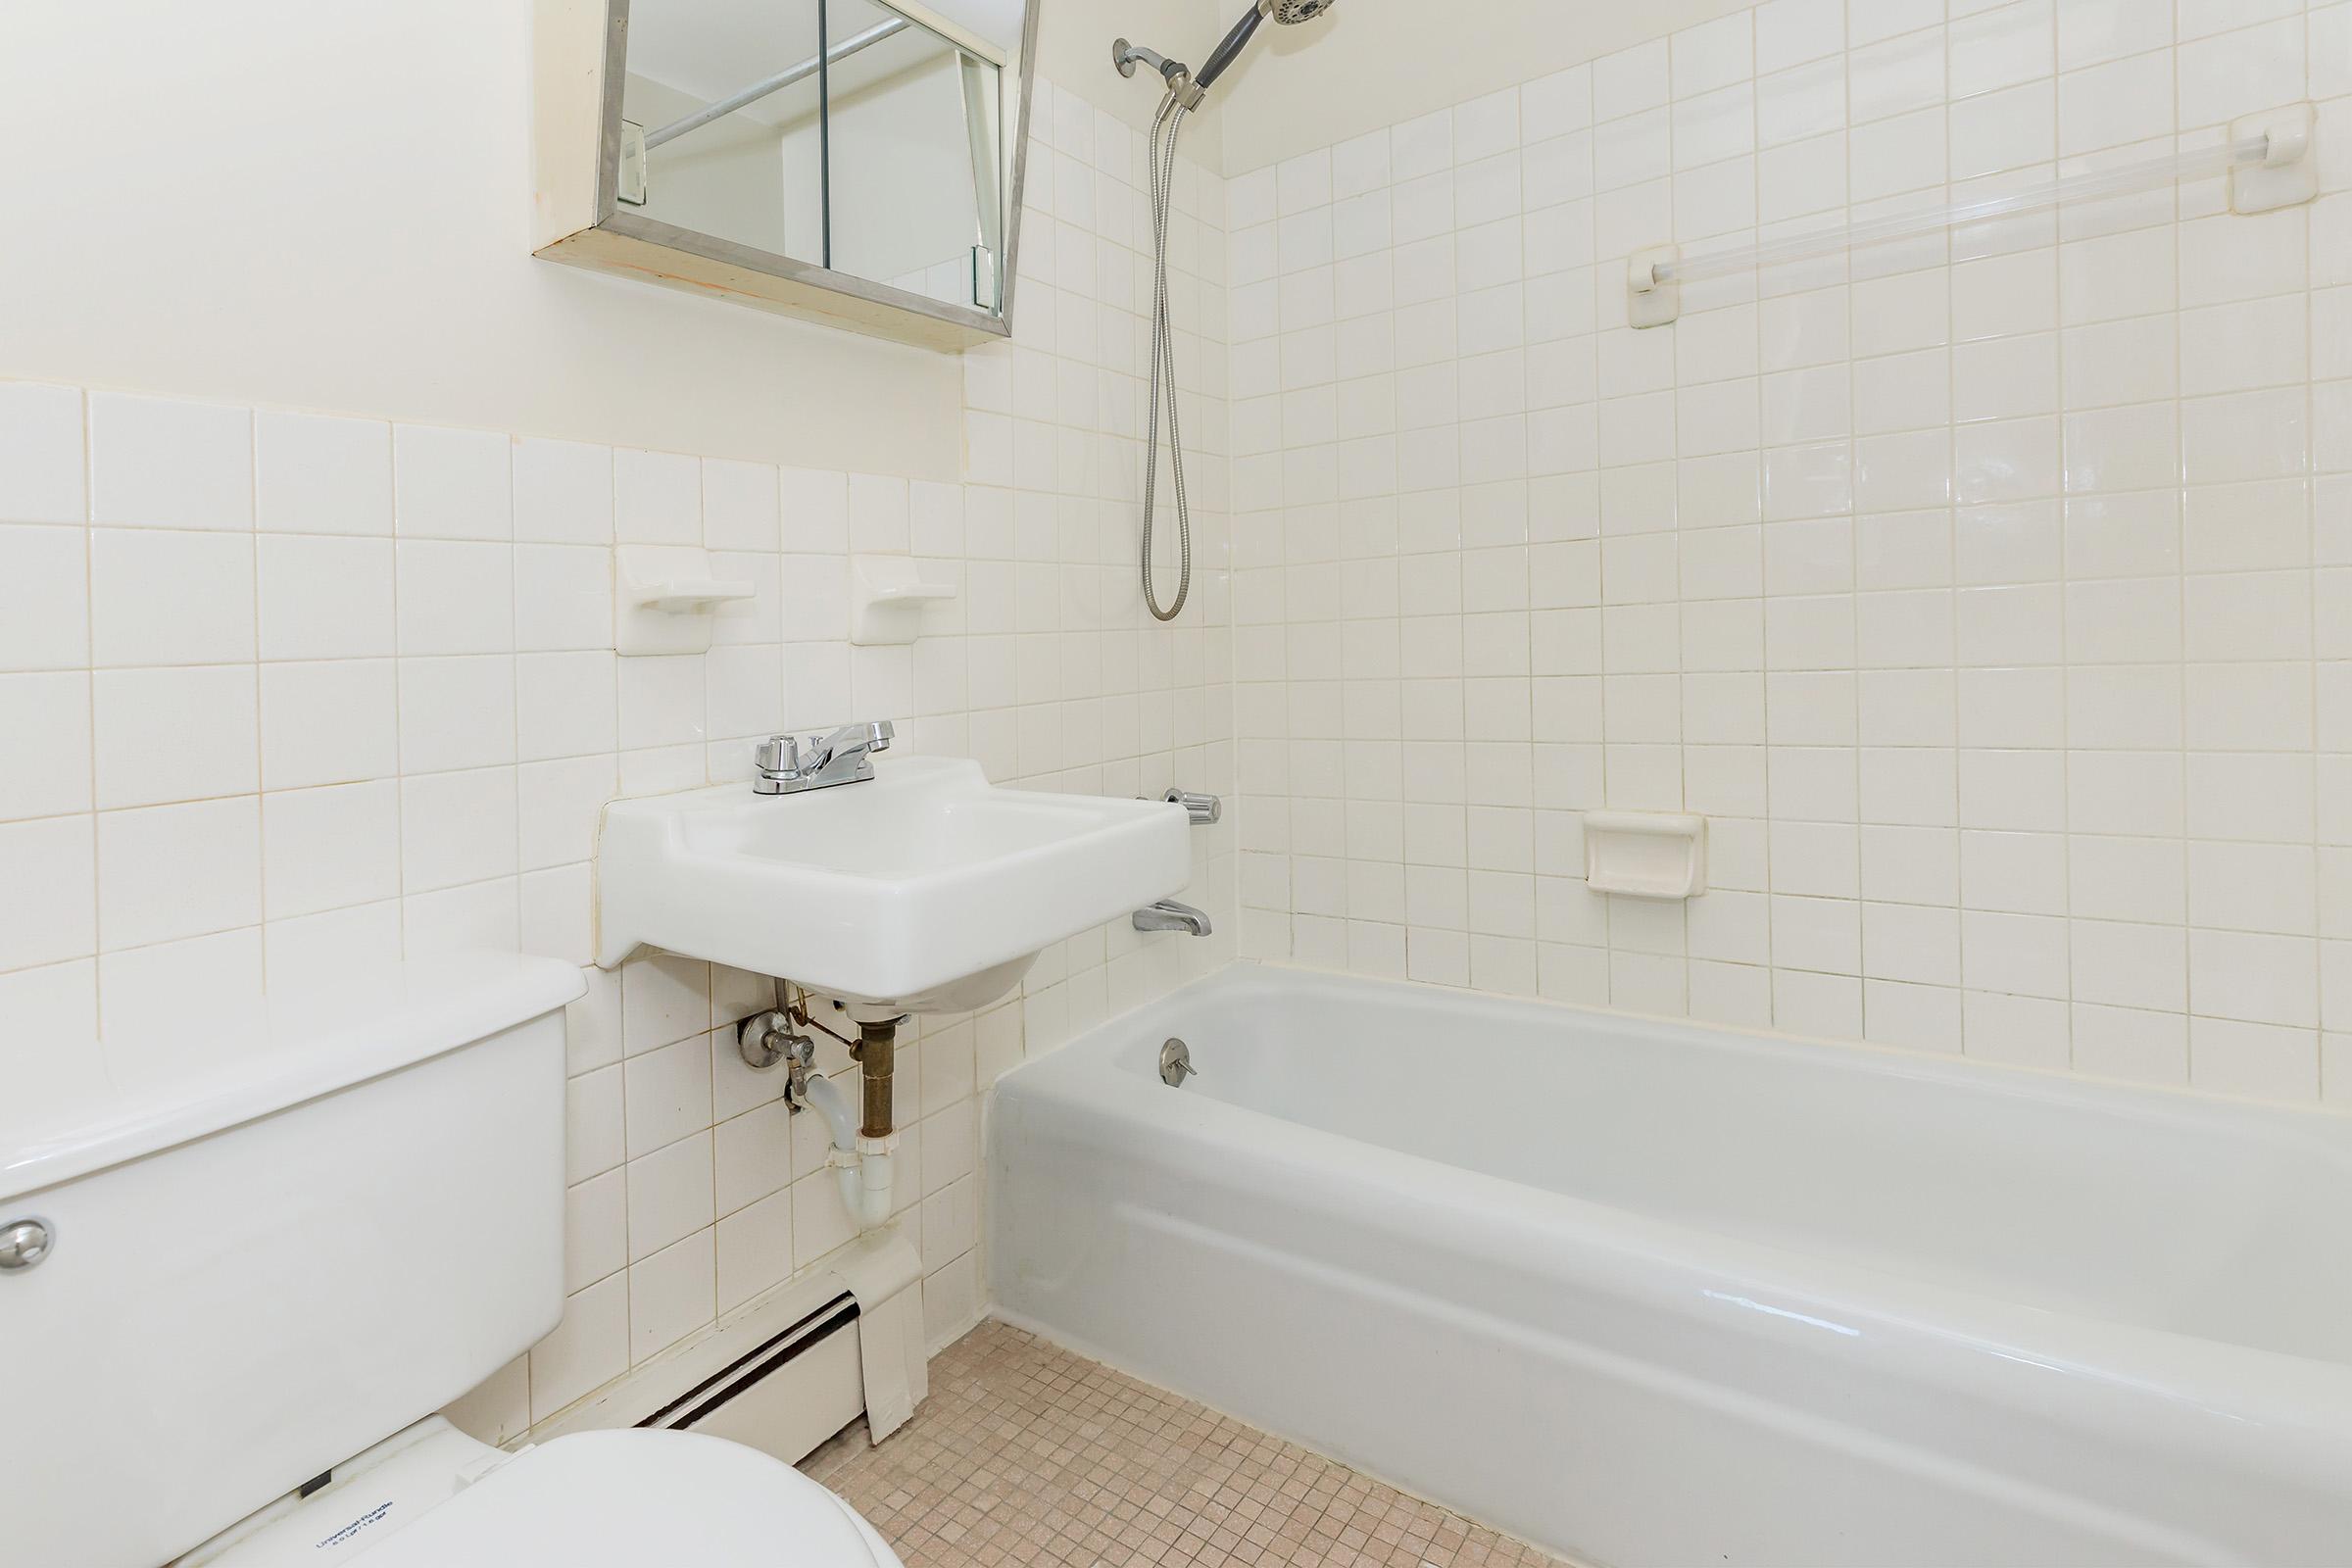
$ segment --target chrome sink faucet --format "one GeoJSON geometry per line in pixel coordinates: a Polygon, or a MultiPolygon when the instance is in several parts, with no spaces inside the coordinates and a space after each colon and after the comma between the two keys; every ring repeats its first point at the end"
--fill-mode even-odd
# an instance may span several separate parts
{"type": "Polygon", "coordinates": [[[825,735],[803,738],[786,735],[771,736],[758,747],[756,758],[758,773],[753,786],[756,794],[784,795],[872,779],[875,775],[872,755],[890,749],[895,733],[893,721],[875,720],[843,726],[825,735]]]}

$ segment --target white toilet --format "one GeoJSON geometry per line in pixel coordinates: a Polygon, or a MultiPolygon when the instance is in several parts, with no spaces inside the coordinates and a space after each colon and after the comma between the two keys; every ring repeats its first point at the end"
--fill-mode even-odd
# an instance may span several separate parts
{"type": "Polygon", "coordinates": [[[0,1335],[9,1373],[0,1400],[0,1474],[12,1478],[0,1560],[49,1568],[325,1566],[365,1558],[367,1568],[643,1568],[650,1564],[898,1568],[898,1557],[845,1502],[780,1460],[718,1438],[649,1429],[577,1433],[513,1454],[467,1438],[435,1414],[553,1329],[563,1310],[564,1004],[582,992],[578,970],[553,960],[467,955],[410,963],[142,1039],[66,1051],[53,1042],[0,1041],[0,1335]]]}

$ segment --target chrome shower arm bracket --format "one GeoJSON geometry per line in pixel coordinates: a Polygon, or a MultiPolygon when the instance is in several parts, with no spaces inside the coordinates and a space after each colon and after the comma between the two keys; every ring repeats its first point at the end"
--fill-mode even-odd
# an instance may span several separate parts
{"type": "Polygon", "coordinates": [[[1139,64],[1148,66],[1161,76],[1168,90],[1187,111],[1196,110],[1204,97],[1202,89],[1195,84],[1190,69],[1182,62],[1171,59],[1147,46],[1133,44],[1122,36],[1113,41],[1112,56],[1114,67],[1122,76],[1132,77],[1139,64]]]}

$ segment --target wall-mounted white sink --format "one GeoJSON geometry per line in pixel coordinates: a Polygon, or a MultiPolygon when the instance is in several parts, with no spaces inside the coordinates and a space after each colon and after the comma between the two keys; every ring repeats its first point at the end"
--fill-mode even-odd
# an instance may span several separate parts
{"type": "Polygon", "coordinates": [[[1182,805],[998,788],[971,760],[911,758],[877,760],[872,780],[780,796],[756,795],[749,783],[614,803],[606,808],[599,841],[597,962],[611,968],[641,944],[787,979],[873,1013],[968,1010],[1004,994],[1043,948],[1175,893],[1192,874],[1188,817],[1182,805]]]}

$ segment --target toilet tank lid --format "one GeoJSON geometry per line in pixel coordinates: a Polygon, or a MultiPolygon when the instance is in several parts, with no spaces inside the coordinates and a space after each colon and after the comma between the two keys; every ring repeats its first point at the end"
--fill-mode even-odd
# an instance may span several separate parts
{"type": "Polygon", "coordinates": [[[450,1051],[563,1007],[586,990],[580,968],[560,960],[508,954],[459,953],[409,961],[314,974],[238,1002],[197,1006],[166,1028],[74,1039],[0,1037],[0,1202],[217,1132],[450,1051]]]}

